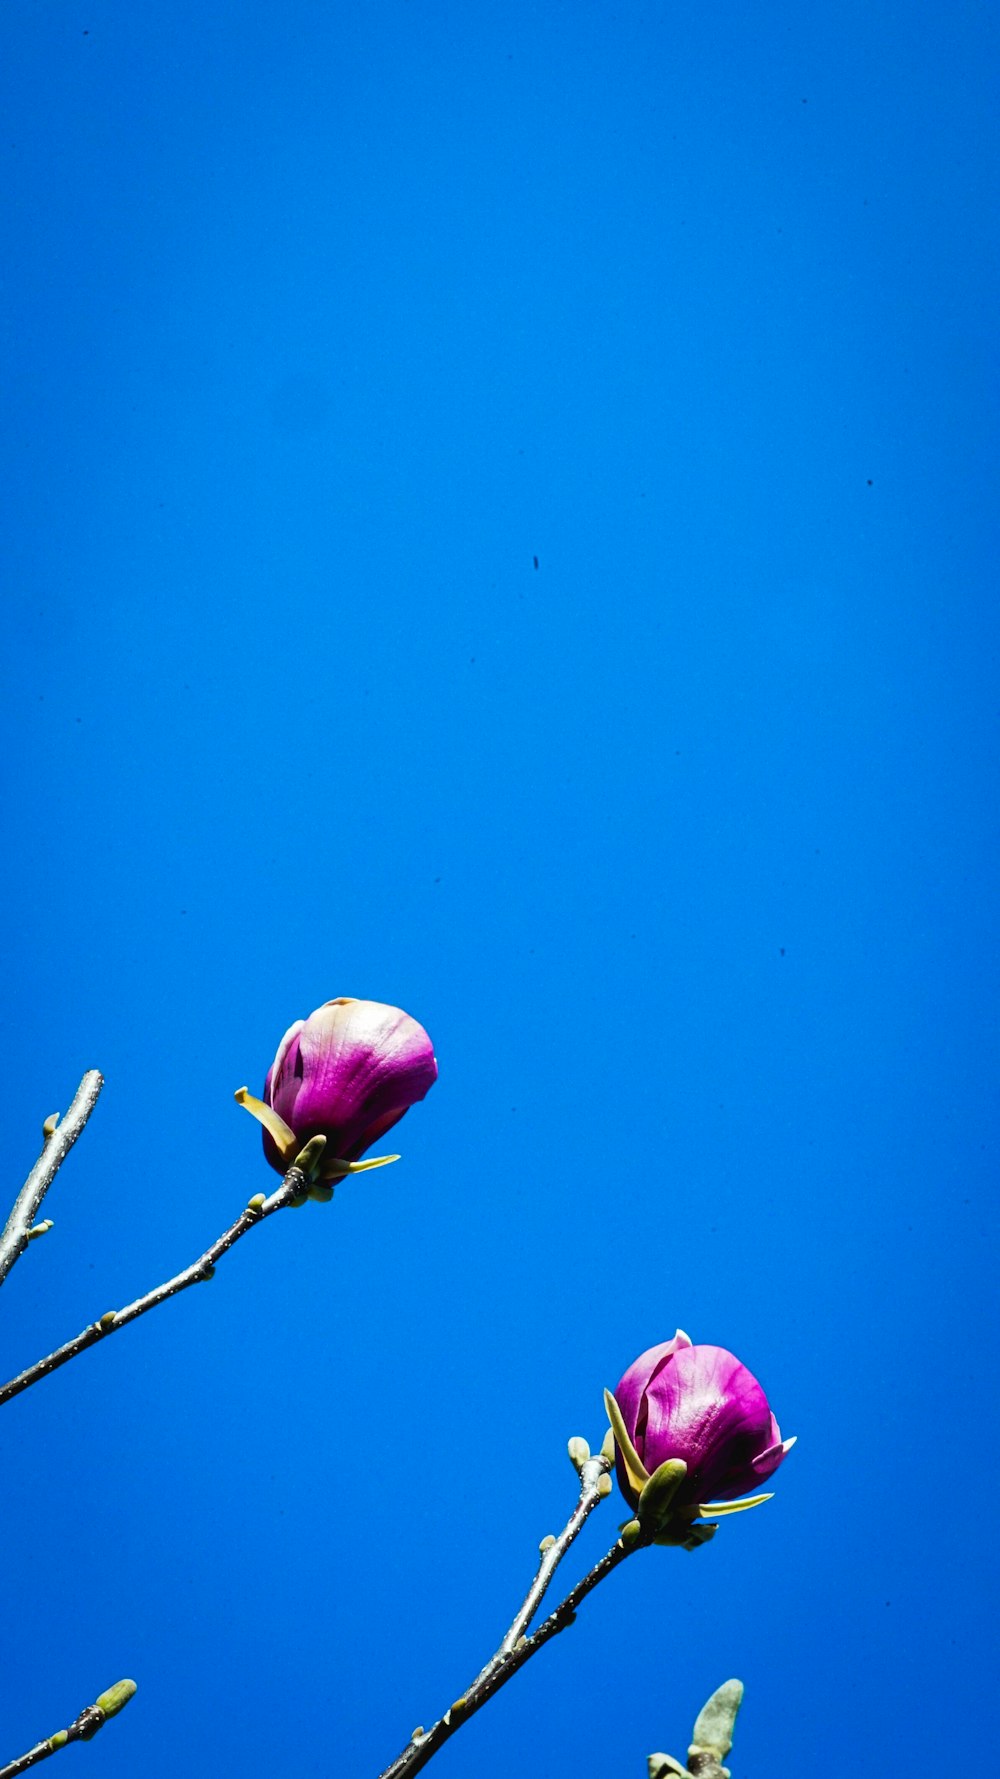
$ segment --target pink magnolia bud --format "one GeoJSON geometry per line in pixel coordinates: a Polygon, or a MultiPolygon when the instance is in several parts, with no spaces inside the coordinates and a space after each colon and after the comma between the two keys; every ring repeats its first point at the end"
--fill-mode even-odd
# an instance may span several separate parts
{"type": "MultiPolygon", "coordinates": [[[[692,1508],[715,1499],[728,1502],[753,1490],[776,1470],[795,1440],[783,1441],[763,1389],[746,1367],[724,1348],[695,1344],[680,1330],[673,1339],[646,1351],[629,1367],[613,1394],[641,1466],[651,1475],[666,1460],[683,1460],[688,1470],[674,1497],[675,1508],[692,1508]]],[[[619,1447],[617,1454],[617,1479],[626,1498],[634,1508],[639,1498],[619,1447]]]]}
{"type": "Polygon", "coordinates": [[[285,1033],[266,1079],[262,1105],[241,1089],[240,1099],[264,1125],[264,1147],[267,1160],[282,1174],[312,1136],[327,1138],[322,1170],[329,1178],[345,1171],[334,1164],[354,1162],[400,1120],[413,1104],[424,1097],[438,1075],[431,1040],[422,1026],[400,1009],[373,1001],[343,997],[329,1001],[285,1033]]]}

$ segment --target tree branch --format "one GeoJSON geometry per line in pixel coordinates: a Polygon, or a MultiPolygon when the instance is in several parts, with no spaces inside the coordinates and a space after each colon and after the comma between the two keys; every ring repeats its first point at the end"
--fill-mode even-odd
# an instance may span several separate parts
{"type": "Polygon", "coordinates": [[[469,1688],[428,1731],[418,1726],[406,1747],[379,1779],[406,1779],[420,1771],[454,1732],[487,1702],[546,1643],[573,1622],[579,1604],[632,1550],[641,1547],[637,1541],[626,1547],[620,1539],[572,1590],[529,1638],[524,1635],[551,1580],[552,1574],[594,1508],[608,1492],[613,1459],[603,1453],[580,1462],[580,1499],[564,1530],[550,1543],[543,1541],[542,1558],[536,1578],[500,1647],[469,1688]]]}
{"type": "Polygon", "coordinates": [[[24,1371],[0,1389],[0,1406],[84,1351],[192,1285],[211,1279],[218,1260],[252,1228],[276,1212],[291,1205],[302,1203],[308,1191],[309,1182],[302,1169],[294,1164],[286,1174],[279,1188],[267,1198],[261,1193],[253,1197],[236,1221],[192,1264],[164,1283],[117,1311],[109,1311],[62,1346],[24,1371]]]}
{"type": "Polygon", "coordinates": [[[13,1779],[74,1741],[91,1739],[109,1718],[118,1714],[135,1694],[136,1686],[132,1680],[122,1680],[100,1695],[94,1704],[85,1708],[68,1728],[60,1731],[38,1743],[23,1755],[0,1769],[0,1779],[13,1779]]]}
{"type": "Polygon", "coordinates": [[[40,1206],[59,1169],[93,1111],[103,1085],[103,1077],[96,1069],[85,1073],[68,1112],[60,1124],[58,1113],[45,1120],[43,1149],[17,1197],[0,1239],[0,1285],[28,1245],[40,1206]]]}

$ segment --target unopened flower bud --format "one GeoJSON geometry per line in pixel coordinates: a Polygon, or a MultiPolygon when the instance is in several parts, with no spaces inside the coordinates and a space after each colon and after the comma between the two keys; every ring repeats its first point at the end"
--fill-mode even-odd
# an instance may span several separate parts
{"type": "MultiPolygon", "coordinates": [[[[619,1484],[629,1504],[647,1518],[640,1504],[650,1477],[676,1460],[686,1465],[686,1473],[674,1489],[670,1511],[691,1517],[701,1512],[727,1514],[769,1497],[755,1497],[744,1503],[735,1500],[775,1472],[795,1440],[783,1440],[761,1385],[732,1354],[716,1346],[695,1346],[680,1330],[673,1339],[647,1351],[631,1365],[607,1402],[618,1445],[616,1462],[619,1484]]],[[[649,1495],[646,1507],[660,1517],[660,1506],[649,1495]]]]}
{"type": "Polygon", "coordinates": [[[265,1158],[283,1175],[312,1138],[324,1137],[327,1145],[319,1162],[317,1184],[338,1179],[418,1101],[423,1098],[438,1075],[431,1041],[423,1027],[400,1009],[372,1001],[341,997],[326,1003],[304,1020],[297,1021],[284,1035],[266,1079],[262,1102],[241,1088],[236,1098],[263,1124],[265,1158]]]}

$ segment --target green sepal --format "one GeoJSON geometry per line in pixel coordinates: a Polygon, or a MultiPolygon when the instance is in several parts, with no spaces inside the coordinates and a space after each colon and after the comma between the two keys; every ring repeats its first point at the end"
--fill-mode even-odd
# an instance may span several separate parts
{"type": "Polygon", "coordinates": [[[639,1458],[629,1436],[617,1401],[611,1392],[605,1388],[604,1395],[605,1406],[614,1437],[620,1452],[629,1482],[638,1497],[649,1480],[649,1474],[639,1458]]]}
{"type": "Polygon", "coordinates": [[[295,1156],[293,1165],[301,1171],[311,1186],[321,1173],[324,1153],[328,1141],[324,1134],[317,1134],[308,1140],[302,1148],[295,1156]]]}
{"type": "Polygon", "coordinates": [[[332,1183],[321,1180],[312,1183],[309,1190],[309,1196],[314,1202],[327,1203],[331,1201],[334,1194],[334,1188],[332,1183]]]}
{"type": "Polygon", "coordinates": [[[687,1535],[681,1542],[681,1547],[688,1551],[696,1550],[713,1539],[718,1529],[717,1522],[697,1522],[689,1531],[687,1535]]]}
{"type": "Polygon", "coordinates": [[[667,1529],[674,1519],[673,1502],[678,1489],[687,1474],[687,1464],[681,1459],[669,1459],[660,1465],[642,1488],[637,1508],[637,1517],[645,1533],[652,1538],[659,1538],[667,1529]]]}

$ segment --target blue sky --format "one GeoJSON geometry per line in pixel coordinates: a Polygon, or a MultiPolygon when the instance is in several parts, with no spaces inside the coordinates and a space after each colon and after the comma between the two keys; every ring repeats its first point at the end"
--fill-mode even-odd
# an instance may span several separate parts
{"type": "MultiPolygon", "coordinates": [[[[958,1719],[987,1688],[995,1562],[982,1504],[998,1457],[991,1405],[997,1120],[995,427],[996,17],[977,4],[688,9],[652,4],[145,6],[11,3],[5,22],[3,451],[9,1091],[2,1145],[10,1200],[35,1154],[40,1124],[93,1065],[108,1077],[103,1102],[47,1202],[56,1225],[4,1285],[5,1375],[187,1262],[272,1178],[232,1090],[259,1085],[285,1026],[335,994],[402,1004],[435,1038],[441,1081],[399,1129],[402,1163],[257,1232],[201,1287],[88,1354],[2,1411],[8,1561],[2,1758],[19,1753],[124,1673],[139,1681],[136,1703],[75,1761],[81,1773],[375,1773],[464,1687],[497,1642],[576,1490],[564,1440],[603,1434],[602,1387],[677,1326],[740,1354],[799,1443],[767,1509],[729,1524],[702,1553],[644,1552],[437,1758],[442,1775],[587,1768],[639,1779],[651,1748],[680,1752],[702,1699],[730,1673],[746,1681],[735,1779],[828,1778],[873,1753],[900,1773],[952,1759],[958,1719]]],[[[567,1581],[612,1542],[618,1505],[594,1516],[567,1581]]]]}

